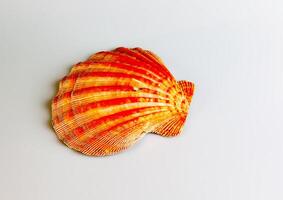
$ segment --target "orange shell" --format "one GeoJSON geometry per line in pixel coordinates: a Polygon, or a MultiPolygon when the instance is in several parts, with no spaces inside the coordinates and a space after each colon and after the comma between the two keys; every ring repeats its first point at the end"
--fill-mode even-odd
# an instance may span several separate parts
{"type": "Polygon", "coordinates": [[[165,66],[159,57],[149,51],[138,48],[130,49],[121,47],[111,51],[107,51],[99,52],[91,56],[88,60],[79,63],[73,66],[69,75],[65,77],[60,81],[59,90],[52,102],[52,120],[53,126],[58,137],[61,140],[69,147],[87,155],[102,156],[114,154],[128,148],[147,133],[152,132],[164,136],[175,136],[180,133],[188,113],[189,107],[194,90],[194,84],[187,81],[176,81],[175,79],[165,66]]]}

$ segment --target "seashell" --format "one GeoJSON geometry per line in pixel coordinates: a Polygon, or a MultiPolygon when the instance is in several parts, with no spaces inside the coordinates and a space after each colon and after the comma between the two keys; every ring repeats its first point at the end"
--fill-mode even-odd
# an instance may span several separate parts
{"type": "Polygon", "coordinates": [[[184,125],[194,90],[194,84],[187,81],[176,81],[175,79],[165,66],[161,59],[152,52],[138,48],[131,49],[121,47],[110,51],[99,52],[91,56],[88,60],[79,63],[73,66],[70,73],[61,80],[59,84],[59,90],[52,102],[52,123],[58,138],[64,142],[67,146],[82,153],[87,155],[102,156],[114,154],[128,148],[134,144],[147,133],[154,133],[162,136],[169,137],[179,135],[184,125]]]}

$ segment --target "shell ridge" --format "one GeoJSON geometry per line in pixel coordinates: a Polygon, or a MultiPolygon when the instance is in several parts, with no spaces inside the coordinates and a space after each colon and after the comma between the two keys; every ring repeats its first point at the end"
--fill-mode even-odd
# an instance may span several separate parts
{"type": "Polygon", "coordinates": [[[135,51],[146,58],[147,59],[151,61],[155,65],[159,66],[159,68],[161,68],[163,72],[164,73],[168,76],[170,77],[174,77],[173,76],[169,70],[161,63],[163,62],[159,62],[155,59],[156,58],[148,53],[150,51],[146,51],[140,48],[134,48],[134,52],[135,51]]]}
{"type": "MultiPolygon", "coordinates": [[[[124,120],[137,116],[141,116],[144,114],[148,115],[153,113],[160,112],[169,112],[167,108],[159,109],[152,107],[141,107],[143,108],[138,108],[129,110],[125,110],[120,112],[114,113],[107,115],[101,116],[88,122],[82,124],[78,124],[75,129],[70,130],[70,134],[75,135],[75,133],[80,132],[82,132],[86,137],[86,134],[84,130],[91,130],[95,128],[98,130],[97,126],[102,125],[106,122],[111,122],[119,120],[124,120]]],[[[76,121],[80,121],[79,120],[75,118],[74,120],[76,121]]]]}
{"type": "Polygon", "coordinates": [[[170,137],[178,135],[181,131],[184,124],[184,117],[181,117],[177,115],[175,116],[174,116],[170,119],[162,123],[156,128],[152,131],[159,135],[167,137],[170,137]]]}
{"type": "MultiPolygon", "coordinates": [[[[151,66],[151,64],[144,62],[140,60],[138,60],[134,57],[122,52],[118,51],[119,50],[115,50],[111,52],[107,52],[107,54],[109,54],[113,56],[120,57],[124,57],[124,59],[120,60],[117,58],[113,61],[111,62],[125,64],[129,63],[132,66],[139,66],[139,67],[144,69],[152,73],[156,76],[162,78],[166,78],[166,76],[156,69],[156,67],[151,66]],[[150,71],[149,69],[148,67],[150,67],[150,71]]],[[[96,54],[95,54],[91,56],[89,60],[96,60],[95,58],[96,54]]],[[[104,59],[98,59],[100,62],[104,59]]],[[[109,63],[109,60],[108,61],[109,63]]]]}
{"type": "MultiPolygon", "coordinates": [[[[149,118],[153,115],[161,115],[162,117],[167,116],[162,112],[167,112],[165,111],[161,112],[159,111],[155,111],[151,113],[142,114],[137,116],[130,116],[129,115],[130,119],[125,120],[125,118],[121,119],[126,121],[117,121],[117,124],[113,124],[115,125],[108,127],[110,128],[103,129],[103,124],[101,130],[97,127],[91,127],[91,129],[89,129],[89,133],[84,133],[83,137],[89,139],[86,141],[90,142],[93,140],[103,140],[104,137],[107,137],[107,133],[116,129],[116,128],[120,128],[123,125],[127,127],[130,127],[128,124],[132,123],[131,124],[131,127],[134,127],[135,127],[136,122],[142,121],[140,122],[142,122],[149,118]],[[92,133],[95,132],[95,134],[92,133]]],[[[76,142],[80,139],[78,138],[72,137],[76,139],[72,139],[74,140],[67,142],[71,144],[77,143],[76,142]]],[[[93,124],[96,126],[98,125],[93,124]]]]}
{"type": "Polygon", "coordinates": [[[163,77],[166,77],[170,79],[174,79],[175,78],[171,75],[173,74],[167,74],[169,73],[165,70],[164,72],[164,68],[158,63],[155,63],[151,60],[144,56],[141,52],[137,51],[132,50],[134,49],[129,49],[121,47],[114,50],[120,52],[125,53],[132,56],[141,61],[150,64],[148,65],[152,67],[152,70],[157,70],[159,74],[163,74],[163,77]]]}
{"type": "Polygon", "coordinates": [[[178,85],[179,85],[182,91],[186,97],[186,98],[190,104],[193,95],[194,93],[194,83],[188,81],[180,80],[182,81],[178,81],[178,85]]]}
{"type": "MultiPolygon", "coordinates": [[[[115,140],[118,138],[113,138],[114,142],[122,145],[123,148],[120,149],[123,150],[130,147],[131,146],[138,140],[147,133],[149,132],[148,130],[144,129],[144,127],[145,125],[143,124],[148,123],[149,126],[149,123],[147,122],[143,121],[138,123],[133,126],[127,126],[126,131],[126,135],[132,135],[135,131],[139,133],[141,135],[139,135],[133,139],[133,137],[130,137],[130,139],[127,137],[120,134],[117,134],[117,136],[119,139],[120,140],[115,140]],[[140,127],[137,125],[142,124],[142,127],[140,127]]],[[[163,121],[168,116],[160,114],[159,118],[156,119],[157,123],[159,121],[163,121]]],[[[89,146],[93,146],[95,142],[92,142],[87,145],[89,146]]],[[[123,133],[123,131],[118,131],[119,133],[123,133]]],[[[121,124],[118,124],[117,127],[121,126],[121,124]]],[[[120,151],[116,151],[112,153],[116,153],[120,151]]],[[[101,142],[102,146],[104,143],[105,142],[101,142]]],[[[129,120],[130,123],[133,120],[129,120]]],[[[106,141],[109,141],[107,138],[106,141]]],[[[108,132],[108,130],[105,131],[108,132]]],[[[128,123],[127,121],[126,123],[128,123]]]]}

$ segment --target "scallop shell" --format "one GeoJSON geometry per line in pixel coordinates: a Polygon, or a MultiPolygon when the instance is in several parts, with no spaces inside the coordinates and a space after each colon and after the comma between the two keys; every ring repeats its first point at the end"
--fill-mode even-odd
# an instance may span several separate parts
{"type": "Polygon", "coordinates": [[[102,156],[114,154],[128,148],[134,144],[146,134],[151,132],[159,135],[168,137],[180,134],[187,116],[189,107],[194,90],[194,84],[187,81],[176,81],[158,56],[149,51],[138,48],[131,49],[122,47],[109,51],[99,52],[91,56],[88,60],[79,63],[73,66],[70,73],[61,80],[59,86],[59,90],[52,102],[52,123],[58,138],[64,142],[67,146],[80,152],[87,155],[102,156]]]}

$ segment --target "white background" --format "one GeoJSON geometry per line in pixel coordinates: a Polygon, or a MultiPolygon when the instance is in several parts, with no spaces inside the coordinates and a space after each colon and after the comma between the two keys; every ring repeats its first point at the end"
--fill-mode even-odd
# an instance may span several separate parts
{"type": "Polygon", "coordinates": [[[140,1],[80,0],[0,0],[0,125],[0,200],[96,199],[147,200],[155,199],[228,200],[283,200],[283,195],[283,48],[283,3],[279,0],[203,0],[164,1],[144,0],[140,1]],[[159,55],[178,80],[183,79],[193,81],[196,85],[196,91],[191,107],[191,111],[182,135],[175,138],[165,138],[154,135],[148,135],[132,148],[115,156],[100,158],[84,156],[69,149],[58,141],[53,131],[48,124],[50,117],[50,100],[56,92],[58,80],[70,70],[71,65],[85,59],[93,53],[103,50],[110,50],[118,46],[139,47],[151,50],[159,55]]]}

